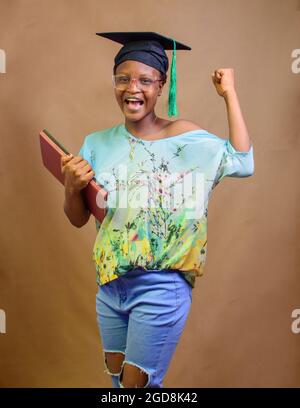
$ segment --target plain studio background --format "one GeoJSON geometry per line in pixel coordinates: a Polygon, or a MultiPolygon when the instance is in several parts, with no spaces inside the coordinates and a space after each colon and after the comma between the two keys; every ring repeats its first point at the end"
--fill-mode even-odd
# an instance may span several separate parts
{"type": "MultiPolygon", "coordinates": [[[[180,118],[190,119],[211,132],[225,138],[229,137],[225,103],[215,90],[210,75],[215,68],[234,67],[237,91],[249,133],[254,142],[255,174],[248,179],[224,178],[214,191],[209,205],[208,226],[208,254],[204,276],[196,280],[191,311],[165,380],[165,387],[300,387],[300,335],[292,332],[292,311],[300,308],[299,222],[300,74],[292,71],[292,51],[300,48],[300,2],[296,0],[209,0],[165,0],[155,1],[141,0],[127,6],[123,1],[77,0],[0,0],[0,48],[6,52],[6,73],[0,74],[1,178],[1,247],[0,308],[6,313],[6,333],[0,334],[0,386],[15,387],[111,387],[110,377],[105,374],[95,312],[96,274],[91,255],[96,232],[93,217],[83,229],[72,227],[63,211],[63,188],[41,164],[38,131],[46,127],[74,153],[78,152],[85,135],[123,122],[123,116],[115,99],[111,83],[113,59],[120,46],[95,35],[96,31],[153,31],[172,36],[192,47],[192,51],[177,51],[177,95],[180,118]]],[[[157,114],[167,119],[166,107],[169,80],[156,107],[157,114]]]]}

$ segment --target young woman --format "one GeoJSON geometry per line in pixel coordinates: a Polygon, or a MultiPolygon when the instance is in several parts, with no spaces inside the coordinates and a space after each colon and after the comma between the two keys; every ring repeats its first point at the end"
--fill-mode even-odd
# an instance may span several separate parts
{"type": "Polygon", "coordinates": [[[253,148],[242,116],[234,83],[234,73],[232,68],[216,69],[212,75],[212,80],[218,94],[225,99],[229,126],[229,139],[224,140],[188,120],[179,119],[172,121],[158,117],[155,112],[156,100],[163,92],[168,66],[163,44],[150,38],[126,43],[116,56],[113,78],[115,96],[124,116],[124,123],[87,135],[77,156],[66,156],[62,158],[62,171],[65,176],[65,213],[74,226],[81,227],[89,221],[90,213],[82,201],[81,191],[93,177],[108,190],[108,211],[101,225],[96,221],[97,235],[93,250],[93,258],[96,267],[98,290],[96,297],[96,312],[102,342],[106,372],[110,374],[114,387],[163,387],[163,380],[185,325],[192,301],[192,289],[195,284],[195,278],[203,274],[207,248],[207,208],[211,192],[224,176],[247,177],[254,173],[253,148]]]}

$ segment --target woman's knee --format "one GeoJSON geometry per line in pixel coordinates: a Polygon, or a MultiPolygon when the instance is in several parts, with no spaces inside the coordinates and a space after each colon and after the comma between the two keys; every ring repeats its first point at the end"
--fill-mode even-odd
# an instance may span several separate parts
{"type": "Polygon", "coordinates": [[[149,375],[146,371],[139,367],[126,362],[123,364],[123,368],[120,374],[120,379],[119,377],[120,384],[122,387],[127,388],[135,388],[139,387],[140,388],[145,387],[148,385],[149,381],[149,375]]]}
{"type": "Polygon", "coordinates": [[[149,382],[149,375],[146,371],[139,367],[135,365],[126,362],[123,364],[125,356],[124,352],[109,352],[105,351],[104,354],[106,370],[107,373],[114,376],[119,375],[120,386],[124,388],[129,388],[146,387],[149,382]]]}
{"type": "Polygon", "coordinates": [[[122,352],[104,352],[104,356],[105,360],[106,368],[109,374],[120,374],[122,368],[122,364],[126,355],[122,352]]]}

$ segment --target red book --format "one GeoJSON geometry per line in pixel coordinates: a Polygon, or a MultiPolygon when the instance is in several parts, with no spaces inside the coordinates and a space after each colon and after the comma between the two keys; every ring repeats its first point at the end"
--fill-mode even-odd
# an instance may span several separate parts
{"type": "MultiPolygon", "coordinates": [[[[69,153],[66,148],[45,129],[39,132],[42,160],[44,165],[64,186],[64,176],[61,171],[61,156],[69,153]]],[[[98,184],[94,177],[82,191],[85,205],[95,217],[101,223],[107,212],[107,192],[104,187],[98,184]]]]}

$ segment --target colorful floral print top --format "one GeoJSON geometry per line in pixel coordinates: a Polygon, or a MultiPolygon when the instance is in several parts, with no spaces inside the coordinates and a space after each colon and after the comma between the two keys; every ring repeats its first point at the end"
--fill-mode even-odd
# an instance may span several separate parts
{"type": "Polygon", "coordinates": [[[233,147],[228,139],[223,139],[205,130],[193,130],[174,136],[153,141],[143,140],[129,133],[123,123],[122,124],[87,135],[78,154],[88,161],[94,170],[96,181],[108,191],[107,213],[101,225],[95,218],[97,234],[92,256],[96,269],[97,282],[100,286],[119,277],[135,267],[141,267],[147,270],[176,269],[181,271],[184,277],[194,289],[196,277],[203,275],[207,251],[207,226],[208,204],[212,190],[224,176],[237,177],[247,177],[254,174],[253,144],[248,152],[239,152],[233,147]]]}

